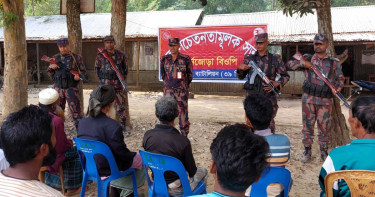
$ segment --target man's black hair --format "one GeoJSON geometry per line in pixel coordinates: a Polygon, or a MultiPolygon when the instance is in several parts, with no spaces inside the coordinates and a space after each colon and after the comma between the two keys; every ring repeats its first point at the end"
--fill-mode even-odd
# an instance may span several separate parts
{"type": "Polygon", "coordinates": [[[368,133],[374,133],[375,131],[375,96],[362,96],[364,97],[359,97],[356,99],[351,103],[352,109],[351,109],[353,116],[357,118],[361,123],[364,128],[367,132],[368,133]]]}
{"type": "Polygon", "coordinates": [[[250,128],[244,124],[234,124],[236,125],[225,126],[217,135],[210,147],[211,154],[217,170],[217,177],[220,185],[225,189],[230,191],[241,192],[245,191],[246,189],[260,177],[263,171],[268,165],[267,161],[269,150],[269,145],[263,137],[256,135],[250,131],[250,128]]]}
{"type": "Polygon", "coordinates": [[[270,126],[270,122],[272,121],[273,112],[273,108],[272,103],[269,98],[259,94],[255,94],[257,95],[248,95],[244,101],[244,107],[246,115],[246,116],[249,120],[254,128],[254,129],[258,130],[262,130],[266,129],[270,126]]]}
{"type": "Polygon", "coordinates": [[[52,116],[43,110],[38,107],[34,105],[30,105],[25,107],[19,111],[13,113],[8,116],[4,122],[1,127],[1,139],[4,153],[7,161],[8,161],[11,167],[19,163],[24,163],[36,157],[37,151],[42,144],[51,144],[52,128],[52,116]]]}

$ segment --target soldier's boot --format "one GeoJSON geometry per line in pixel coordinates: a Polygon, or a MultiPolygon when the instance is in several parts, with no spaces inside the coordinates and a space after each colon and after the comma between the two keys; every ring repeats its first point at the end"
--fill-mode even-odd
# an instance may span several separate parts
{"type": "Polygon", "coordinates": [[[326,159],[328,155],[328,146],[326,144],[322,144],[323,145],[320,145],[321,156],[321,160],[323,163],[326,159]]]}
{"type": "Polygon", "coordinates": [[[305,163],[310,162],[312,153],[311,148],[311,146],[305,146],[305,150],[302,155],[300,159],[301,161],[305,163]]]}

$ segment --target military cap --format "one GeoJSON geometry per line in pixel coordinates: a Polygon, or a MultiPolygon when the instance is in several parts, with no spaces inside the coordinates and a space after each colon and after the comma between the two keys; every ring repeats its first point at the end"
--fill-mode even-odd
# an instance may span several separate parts
{"type": "Polygon", "coordinates": [[[180,41],[181,40],[177,37],[173,37],[168,39],[169,40],[169,44],[167,45],[171,46],[178,45],[180,41]]]}
{"type": "Polygon", "coordinates": [[[69,43],[68,38],[64,38],[66,37],[62,38],[61,38],[57,40],[57,45],[60,46],[64,46],[69,45],[69,43]]]}
{"type": "Polygon", "coordinates": [[[114,42],[115,41],[113,36],[112,35],[108,35],[104,37],[104,42],[107,41],[113,41],[114,42]]]}
{"type": "Polygon", "coordinates": [[[263,42],[268,41],[268,33],[262,33],[255,35],[255,42],[261,42],[259,43],[263,42]]]}
{"type": "Polygon", "coordinates": [[[326,41],[328,41],[328,37],[324,34],[320,33],[321,34],[317,34],[315,35],[313,43],[315,44],[316,43],[321,43],[321,44],[325,42],[326,41]]]}

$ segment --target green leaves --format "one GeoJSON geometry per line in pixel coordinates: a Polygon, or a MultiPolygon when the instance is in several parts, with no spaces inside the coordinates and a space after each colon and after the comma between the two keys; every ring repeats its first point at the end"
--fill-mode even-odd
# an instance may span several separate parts
{"type": "Polygon", "coordinates": [[[13,23],[11,22],[19,19],[19,17],[17,15],[11,12],[5,12],[2,8],[0,11],[1,17],[2,15],[1,21],[2,25],[7,28],[9,28],[11,23],[13,23]]]}
{"type": "Polygon", "coordinates": [[[300,17],[309,13],[313,13],[313,9],[317,7],[320,3],[319,0],[279,0],[280,3],[284,14],[288,16],[288,15],[291,16],[294,14],[299,13],[300,17]]]}

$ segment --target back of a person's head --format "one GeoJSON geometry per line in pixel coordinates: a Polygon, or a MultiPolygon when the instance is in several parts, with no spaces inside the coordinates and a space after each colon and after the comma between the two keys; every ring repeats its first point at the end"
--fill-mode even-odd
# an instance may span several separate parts
{"type": "Polygon", "coordinates": [[[354,118],[357,118],[361,123],[363,127],[367,132],[368,133],[374,133],[375,131],[375,96],[362,96],[364,97],[359,97],[352,102],[351,104],[352,108],[351,110],[354,118]]]}
{"type": "Polygon", "coordinates": [[[259,130],[263,130],[268,128],[272,119],[273,114],[273,110],[272,103],[269,98],[266,97],[262,95],[248,95],[244,101],[244,107],[246,115],[246,116],[249,120],[254,128],[255,129],[259,130]]]}
{"type": "Polygon", "coordinates": [[[230,191],[241,192],[245,191],[251,184],[258,180],[264,170],[268,165],[267,161],[269,150],[269,146],[263,137],[256,135],[250,131],[250,129],[247,125],[241,124],[236,124],[234,125],[226,126],[219,132],[213,141],[210,148],[213,160],[216,166],[217,176],[220,186],[230,191]]]}
{"type": "Polygon", "coordinates": [[[179,112],[178,109],[177,103],[175,99],[168,95],[166,96],[164,96],[158,100],[157,101],[155,104],[155,113],[157,117],[161,123],[168,123],[173,122],[178,115],[179,112]]]}
{"type": "Polygon", "coordinates": [[[2,147],[6,158],[10,165],[13,166],[19,163],[24,163],[36,157],[37,153],[37,149],[39,149],[42,144],[51,144],[52,128],[52,116],[43,110],[36,106],[31,105],[25,107],[19,111],[13,113],[9,115],[3,123],[1,127],[1,135],[2,147]]]}

